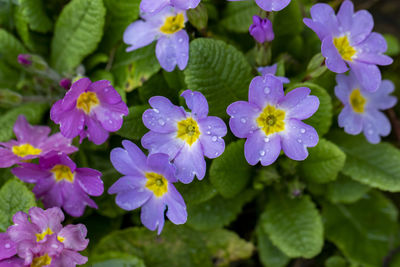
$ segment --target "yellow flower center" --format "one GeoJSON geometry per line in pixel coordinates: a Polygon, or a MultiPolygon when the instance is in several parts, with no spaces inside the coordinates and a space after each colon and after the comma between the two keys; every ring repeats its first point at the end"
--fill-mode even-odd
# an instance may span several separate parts
{"type": "Polygon", "coordinates": [[[184,27],[184,17],[183,13],[180,13],[175,16],[171,16],[167,17],[165,21],[163,26],[161,26],[160,30],[162,33],[169,34],[173,34],[183,29],[184,27]]]}
{"type": "Polygon", "coordinates": [[[50,265],[52,260],[51,257],[49,257],[47,253],[42,256],[34,258],[30,267],[39,267],[46,266],[50,265]]]}
{"type": "Polygon", "coordinates": [[[46,229],[46,230],[41,233],[37,233],[36,236],[36,241],[39,242],[43,240],[47,235],[52,235],[53,233],[53,231],[49,228],[46,229]]]}
{"type": "Polygon", "coordinates": [[[259,127],[264,131],[267,136],[277,132],[283,131],[285,128],[285,123],[284,121],[285,117],[285,113],[283,110],[277,109],[273,106],[267,105],[256,120],[259,127]]]}
{"type": "Polygon", "coordinates": [[[100,102],[95,92],[85,92],[81,94],[80,95],[77,100],[76,105],[77,108],[82,110],[87,114],[89,114],[91,110],[95,107],[99,105],[100,102]]]}
{"type": "Polygon", "coordinates": [[[186,119],[178,122],[177,125],[177,137],[183,140],[189,144],[190,146],[194,143],[196,142],[200,135],[200,131],[197,122],[191,117],[190,117],[186,119]]]}
{"type": "Polygon", "coordinates": [[[168,181],[161,175],[157,173],[152,172],[148,172],[144,174],[147,179],[147,181],[145,186],[150,190],[158,197],[160,197],[164,195],[168,190],[168,181]]]}
{"type": "Polygon", "coordinates": [[[33,146],[29,144],[23,144],[21,145],[12,147],[12,152],[16,155],[20,157],[24,157],[32,155],[38,155],[43,151],[40,149],[36,148],[33,146]]]}
{"type": "Polygon", "coordinates": [[[358,113],[363,113],[364,111],[365,105],[367,101],[366,99],[361,93],[359,89],[354,89],[356,90],[353,90],[349,97],[350,101],[350,103],[354,111],[358,113]]]}
{"type": "Polygon", "coordinates": [[[334,45],[337,49],[343,60],[352,61],[353,56],[357,53],[356,52],[355,48],[351,46],[347,36],[343,36],[341,37],[335,37],[333,40],[334,45]]]}
{"type": "Polygon", "coordinates": [[[58,182],[65,180],[72,183],[73,181],[74,183],[74,172],[73,174],[68,166],[59,164],[54,166],[51,171],[53,173],[54,179],[58,182]]]}

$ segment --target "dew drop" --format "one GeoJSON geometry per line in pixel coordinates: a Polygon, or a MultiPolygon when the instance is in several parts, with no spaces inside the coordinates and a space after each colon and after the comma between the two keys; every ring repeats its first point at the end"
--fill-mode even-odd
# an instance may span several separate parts
{"type": "Polygon", "coordinates": [[[3,246],[7,249],[11,248],[11,245],[8,243],[7,243],[3,246]]]}
{"type": "Polygon", "coordinates": [[[164,126],[165,125],[165,121],[161,119],[159,119],[158,122],[161,126],[164,126]]]}
{"type": "Polygon", "coordinates": [[[212,139],[213,142],[216,142],[218,138],[216,137],[218,136],[213,136],[212,139]]]}
{"type": "Polygon", "coordinates": [[[270,140],[267,136],[265,139],[264,137],[264,142],[268,143],[270,140]]]}
{"type": "Polygon", "coordinates": [[[306,131],[306,130],[302,128],[300,131],[301,133],[305,133],[306,131]]]}
{"type": "Polygon", "coordinates": [[[270,88],[269,87],[265,87],[264,89],[264,93],[267,94],[271,93],[270,92],[270,88]]]}
{"type": "Polygon", "coordinates": [[[205,132],[209,135],[212,133],[209,131],[205,132]]]}
{"type": "Polygon", "coordinates": [[[301,139],[297,139],[298,144],[299,143],[302,143],[302,140],[301,139]]]}
{"type": "Polygon", "coordinates": [[[218,156],[220,154],[217,152],[215,152],[215,156],[218,156]]]}
{"type": "Polygon", "coordinates": [[[183,42],[183,38],[179,38],[178,42],[181,43],[183,42]]]}
{"type": "Polygon", "coordinates": [[[111,120],[107,121],[110,123],[108,124],[113,124],[113,121],[111,120]]]}
{"type": "Polygon", "coordinates": [[[206,128],[211,129],[212,127],[210,125],[206,128]]]}
{"type": "Polygon", "coordinates": [[[264,156],[266,152],[264,150],[260,150],[259,152],[260,156],[264,156]]]}
{"type": "Polygon", "coordinates": [[[246,123],[246,119],[245,118],[241,118],[241,120],[239,120],[243,123],[246,123]]]}
{"type": "Polygon", "coordinates": [[[368,134],[371,135],[373,134],[373,130],[368,130],[368,134]]]}
{"type": "Polygon", "coordinates": [[[156,113],[157,113],[161,112],[157,109],[154,109],[152,110],[156,113]]]}

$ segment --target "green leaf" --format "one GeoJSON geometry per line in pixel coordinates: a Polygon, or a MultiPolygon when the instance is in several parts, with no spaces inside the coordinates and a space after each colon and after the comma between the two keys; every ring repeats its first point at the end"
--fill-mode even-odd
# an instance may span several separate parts
{"type": "Polygon", "coordinates": [[[129,108],[129,115],[124,118],[124,122],[122,127],[121,128],[117,133],[119,135],[126,138],[136,140],[140,140],[142,137],[148,130],[144,125],[142,121],[142,115],[145,110],[149,108],[149,106],[147,105],[144,105],[140,106],[134,106],[129,108]]]}
{"type": "Polygon", "coordinates": [[[42,0],[20,0],[20,6],[24,15],[27,19],[30,28],[34,31],[40,32],[42,33],[46,33],[52,30],[53,24],[53,23],[47,15],[44,8],[42,0]]]}
{"type": "Polygon", "coordinates": [[[203,234],[199,232],[194,231],[187,227],[183,226],[177,226],[167,222],[164,227],[163,231],[160,236],[144,228],[130,228],[112,233],[101,240],[93,250],[93,255],[100,255],[112,251],[137,255],[144,260],[146,266],[169,267],[173,266],[188,267],[209,267],[213,266],[206,245],[202,242],[203,234]]]}
{"type": "Polygon", "coordinates": [[[317,146],[313,148],[309,148],[309,154],[308,158],[299,164],[300,171],[303,177],[308,181],[318,183],[325,183],[336,180],[338,174],[342,169],[345,163],[346,156],[344,152],[338,147],[333,143],[325,139],[321,138],[317,146]]]}
{"type": "Polygon", "coordinates": [[[332,106],[332,101],[330,96],[325,89],[316,84],[307,82],[308,83],[301,83],[292,85],[288,91],[292,90],[299,87],[307,87],[311,89],[311,95],[317,96],[320,102],[319,108],[313,116],[306,120],[304,120],[305,123],[310,125],[314,127],[317,131],[320,137],[321,136],[325,135],[329,130],[332,123],[333,112],[332,111],[333,107],[332,106]]]}
{"type": "Polygon", "coordinates": [[[290,260],[291,259],[275,246],[272,243],[269,237],[268,236],[261,227],[257,227],[256,231],[257,237],[258,250],[259,258],[262,264],[266,267],[282,267],[286,266],[289,262],[290,260]]]}
{"type": "Polygon", "coordinates": [[[331,183],[327,184],[327,190],[325,195],[331,202],[336,203],[352,203],[357,201],[365,195],[370,189],[370,187],[353,180],[347,176],[339,173],[338,179],[331,183]]]}
{"type": "Polygon", "coordinates": [[[264,230],[269,236],[273,244],[290,257],[296,257],[311,258],[319,254],[322,249],[323,243],[323,227],[321,217],[315,205],[312,201],[309,196],[305,195],[298,199],[291,199],[285,194],[280,194],[274,193],[271,196],[264,213],[262,214],[260,223],[264,230]]]}
{"type": "Polygon", "coordinates": [[[48,104],[38,104],[32,103],[30,104],[26,104],[10,110],[0,117],[0,126],[1,124],[0,133],[0,142],[6,142],[10,140],[13,136],[13,127],[19,115],[24,115],[31,124],[35,124],[40,122],[44,113],[48,110],[48,104]]]}
{"type": "Polygon", "coordinates": [[[343,257],[339,256],[330,256],[325,262],[325,267],[346,267],[348,266],[347,262],[343,257]]]}
{"type": "Polygon", "coordinates": [[[194,179],[190,184],[176,183],[175,186],[176,188],[181,194],[187,204],[198,204],[206,201],[211,199],[212,198],[217,195],[217,190],[211,184],[207,176],[201,181],[197,180],[199,179],[194,179]]]}
{"type": "Polygon", "coordinates": [[[227,117],[226,110],[227,106],[233,102],[239,100],[246,100],[250,81],[252,77],[250,67],[242,53],[232,46],[221,41],[210,39],[198,38],[191,42],[190,47],[189,63],[185,71],[185,80],[188,88],[201,92],[207,98],[210,110],[210,114],[226,118],[227,117]]]}
{"type": "Polygon", "coordinates": [[[220,23],[228,30],[234,32],[243,33],[247,33],[252,22],[252,16],[260,10],[254,1],[246,1],[242,2],[228,2],[225,9],[223,13],[223,18],[220,23]]]}
{"type": "Polygon", "coordinates": [[[299,0],[292,0],[290,4],[284,9],[279,12],[274,13],[273,23],[274,33],[278,40],[282,36],[286,36],[285,39],[289,35],[294,36],[299,34],[303,31],[304,27],[303,21],[303,16],[301,13],[301,9],[299,5],[299,0]]]}
{"type": "Polygon", "coordinates": [[[382,261],[392,247],[398,229],[397,220],[397,211],[395,206],[381,194],[377,192],[371,192],[366,195],[356,203],[347,205],[343,204],[334,205],[328,202],[323,202],[323,214],[325,226],[326,238],[337,246],[347,258],[364,266],[382,266],[382,261]]]}
{"type": "Polygon", "coordinates": [[[199,204],[193,205],[188,205],[188,217],[187,224],[193,228],[197,230],[208,230],[218,228],[227,225],[235,219],[241,211],[243,206],[254,197],[254,191],[249,190],[242,193],[240,197],[234,198],[228,200],[218,195],[211,199],[205,202],[199,204]]]}
{"type": "Polygon", "coordinates": [[[110,267],[108,266],[117,267],[145,267],[145,265],[143,261],[139,258],[130,254],[126,253],[110,252],[101,255],[97,255],[95,258],[91,258],[90,261],[93,264],[89,266],[98,267],[110,267]]]}
{"type": "Polygon", "coordinates": [[[210,252],[213,256],[214,264],[216,266],[230,266],[229,263],[250,258],[254,250],[254,246],[253,244],[242,239],[234,232],[224,229],[218,229],[208,232],[204,233],[203,239],[207,246],[210,252]]]}
{"type": "Polygon", "coordinates": [[[0,192],[0,231],[2,232],[6,231],[9,226],[12,225],[12,218],[16,212],[20,211],[27,212],[31,207],[36,206],[35,197],[33,194],[23,183],[16,179],[14,179],[9,181],[1,187],[0,192]]]}
{"type": "Polygon", "coordinates": [[[0,28],[0,60],[5,62],[9,65],[10,65],[14,67],[21,68],[21,65],[18,63],[17,58],[19,54],[23,54],[27,53],[27,51],[21,43],[11,34],[5,30],[0,28]]]}
{"type": "Polygon", "coordinates": [[[139,96],[141,101],[144,103],[148,103],[148,101],[151,97],[156,96],[163,96],[170,99],[173,103],[178,103],[179,99],[178,98],[178,89],[173,89],[169,86],[165,79],[164,75],[160,73],[156,73],[158,74],[153,75],[150,79],[143,84],[143,86],[138,89],[139,96]]]}
{"type": "Polygon", "coordinates": [[[226,148],[223,154],[219,157],[213,160],[210,169],[210,181],[222,196],[226,198],[231,198],[235,196],[243,190],[248,182],[250,178],[251,174],[251,167],[246,161],[243,150],[244,146],[244,140],[240,140],[229,144],[226,148]]]}
{"type": "Polygon", "coordinates": [[[346,154],[346,162],[342,172],[358,182],[387,191],[396,192],[400,191],[400,151],[388,143],[372,144],[368,143],[363,136],[351,136],[337,131],[333,139],[346,154]]]}
{"type": "Polygon", "coordinates": [[[73,0],[65,6],[60,15],[56,23],[55,28],[54,35],[51,46],[51,66],[61,73],[64,72],[70,72],[81,63],[84,58],[95,50],[102,37],[105,18],[105,9],[102,0],[73,0]]]}
{"type": "Polygon", "coordinates": [[[388,50],[384,53],[389,56],[397,56],[400,52],[400,43],[396,36],[389,34],[385,34],[383,35],[387,43],[388,50]]]}
{"type": "Polygon", "coordinates": [[[155,42],[147,46],[128,53],[124,51],[126,46],[120,46],[119,50],[117,51],[114,64],[112,70],[117,79],[116,82],[118,86],[124,86],[126,91],[129,92],[139,87],[154,74],[158,72],[161,68],[155,55],[155,47],[156,43],[155,42]]]}

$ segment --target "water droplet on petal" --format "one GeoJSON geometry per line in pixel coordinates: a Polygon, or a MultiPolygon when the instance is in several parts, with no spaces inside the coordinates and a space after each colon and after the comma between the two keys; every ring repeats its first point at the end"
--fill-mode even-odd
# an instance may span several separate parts
{"type": "Polygon", "coordinates": [[[3,246],[7,249],[8,249],[12,246],[8,243],[7,243],[3,246]]]}
{"type": "Polygon", "coordinates": [[[216,142],[218,138],[216,137],[218,136],[213,136],[212,139],[213,142],[216,142]]]}
{"type": "Polygon", "coordinates": [[[302,140],[301,139],[297,139],[298,144],[299,143],[302,143],[302,140]]]}
{"type": "Polygon", "coordinates": [[[212,127],[210,125],[206,128],[211,129],[212,127]]]}
{"type": "Polygon", "coordinates": [[[268,143],[270,140],[267,136],[265,139],[264,137],[264,142],[268,143]]]}
{"type": "Polygon", "coordinates": [[[113,124],[113,121],[111,120],[107,121],[110,123],[108,124],[113,124]]]}
{"type": "Polygon", "coordinates": [[[217,152],[215,152],[215,156],[218,156],[220,154],[217,152]]]}
{"type": "Polygon", "coordinates": [[[270,92],[270,88],[269,87],[265,87],[264,89],[264,93],[267,94],[271,93],[270,92]]]}
{"type": "Polygon", "coordinates": [[[243,123],[246,123],[246,119],[245,118],[241,118],[241,120],[239,120],[243,123]]]}
{"type": "Polygon", "coordinates": [[[301,133],[305,133],[306,131],[303,127],[300,131],[301,133]]]}
{"type": "Polygon", "coordinates": [[[159,119],[158,122],[161,126],[164,126],[165,125],[165,121],[161,119],[159,119]]]}
{"type": "Polygon", "coordinates": [[[156,113],[157,113],[161,112],[157,109],[154,109],[152,110],[156,113]]]}
{"type": "Polygon", "coordinates": [[[178,41],[180,43],[184,42],[183,41],[183,38],[179,38],[178,41]]]}
{"type": "Polygon", "coordinates": [[[209,131],[205,132],[209,135],[212,133],[209,131]]]}
{"type": "Polygon", "coordinates": [[[371,135],[374,133],[373,130],[368,130],[368,134],[371,135]]]}
{"type": "Polygon", "coordinates": [[[260,156],[264,156],[266,152],[264,150],[260,150],[259,152],[260,156]]]}

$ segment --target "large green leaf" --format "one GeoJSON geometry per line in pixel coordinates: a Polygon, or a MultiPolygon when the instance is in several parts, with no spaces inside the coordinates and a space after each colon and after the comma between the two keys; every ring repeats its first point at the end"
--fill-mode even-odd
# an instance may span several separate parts
{"type": "Polygon", "coordinates": [[[129,115],[124,118],[124,122],[122,127],[121,128],[117,133],[119,135],[125,138],[133,139],[136,140],[140,140],[141,138],[148,130],[144,125],[142,121],[142,115],[145,110],[150,107],[147,105],[144,105],[140,106],[134,106],[129,108],[129,115]]]}
{"type": "Polygon", "coordinates": [[[186,267],[212,267],[210,255],[206,246],[202,241],[203,237],[202,233],[194,231],[185,226],[178,226],[168,223],[166,223],[160,236],[144,228],[130,228],[112,233],[101,240],[93,250],[93,255],[100,255],[112,251],[136,255],[144,260],[146,266],[169,267],[173,266],[186,267]]]}
{"type": "Polygon", "coordinates": [[[259,222],[264,231],[268,234],[273,244],[290,257],[298,257],[311,258],[319,254],[322,249],[323,243],[323,227],[321,217],[315,205],[309,196],[305,195],[300,198],[292,199],[285,194],[273,193],[259,222]]]}
{"type": "Polygon", "coordinates": [[[218,194],[217,190],[213,187],[208,178],[208,176],[206,176],[203,180],[199,181],[198,179],[194,179],[190,184],[176,183],[175,185],[177,189],[181,194],[187,204],[198,204],[202,202],[204,202],[211,199],[212,198],[218,194]]]}
{"type": "Polygon", "coordinates": [[[346,155],[335,144],[322,138],[319,142],[317,146],[313,148],[309,148],[309,157],[304,161],[299,164],[299,167],[303,177],[308,181],[319,183],[326,183],[332,181],[336,179],[338,174],[342,169],[345,163],[346,155]]]}
{"type": "Polygon", "coordinates": [[[234,198],[228,200],[218,195],[211,199],[205,202],[199,204],[193,205],[188,205],[188,219],[187,224],[193,228],[197,230],[209,230],[228,225],[231,222],[236,218],[241,211],[243,206],[254,197],[254,191],[249,190],[242,193],[240,197],[234,198]]]}
{"type": "Polygon", "coordinates": [[[105,18],[105,9],[102,0],[73,0],[64,7],[56,23],[54,35],[51,46],[51,64],[58,72],[70,72],[81,63],[84,58],[95,50],[102,37],[105,18]]]}
{"type": "Polygon", "coordinates": [[[286,8],[279,12],[274,13],[273,22],[273,26],[276,37],[285,36],[287,37],[289,35],[293,36],[301,33],[304,28],[303,17],[301,13],[301,9],[299,5],[300,0],[291,0],[291,2],[286,8]]]}
{"type": "Polygon", "coordinates": [[[350,203],[354,202],[358,200],[366,194],[371,188],[366,185],[353,180],[349,177],[340,173],[336,181],[327,184],[327,190],[325,195],[330,202],[337,203],[350,203]]]}
{"type": "Polygon", "coordinates": [[[32,30],[43,33],[50,32],[53,26],[53,23],[47,15],[44,8],[42,0],[20,0],[20,6],[25,17],[27,18],[29,26],[32,30]]]}
{"type": "Polygon", "coordinates": [[[246,100],[249,84],[252,77],[251,73],[251,69],[243,54],[234,47],[223,42],[211,39],[198,38],[190,43],[189,63],[185,71],[185,80],[189,89],[199,91],[204,94],[208,101],[210,110],[210,114],[222,117],[227,117],[226,110],[227,106],[233,102],[239,100],[246,100]]]}
{"type": "Polygon", "coordinates": [[[35,197],[31,191],[21,182],[18,180],[14,179],[9,181],[1,187],[0,192],[0,231],[2,232],[6,231],[8,227],[12,224],[12,218],[15,213],[19,211],[27,212],[31,207],[36,206],[35,197]]]}
{"type": "Polygon", "coordinates": [[[245,141],[241,140],[236,142],[230,143],[226,148],[224,153],[219,157],[213,160],[210,169],[210,181],[223,197],[230,198],[235,196],[243,190],[250,178],[251,174],[251,166],[247,164],[244,154],[243,149],[245,141]]]}
{"type": "Polygon", "coordinates": [[[160,73],[156,73],[158,74],[152,76],[149,80],[144,83],[143,86],[138,89],[140,100],[144,103],[148,103],[148,101],[151,97],[156,96],[163,96],[169,99],[174,103],[178,103],[178,89],[173,89],[170,87],[165,79],[164,75],[160,73]]]}
{"type": "Polygon", "coordinates": [[[387,191],[395,192],[400,191],[400,151],[388,143],[382,143],[374,145],[367,142],[363,136],[351,136],[341,132],[335,132],[332,138],[341,148],[346,154],[346,162],[342,172],[358,182],[387,191]]]}
{"type": "Polygon", "coordinates": [[[21,67],[17,60],[18,55],[27,53],[27,51],[21,43],[11,34],[5,30],[0,28],[0,60],[5,62],[9,65],[19,68],[21,67]]]}
{"type": "Polygon", "coordinates": [[[38,104],[33,103],[29,104],[26,104],[10,110],[0,117],[0,126],[1,124],[0,133],[0,142],[6,142],[10,140],[13,136],[13,127],[16,120],[19,115],[24,115],[31,124],[35,124],[40,122],[44,113],[48,108],[48,104],[38,104]]]}
{"type": "Polygon", "coordinates": [[[287,265],[290,260],[291,259],[275,246],[272,243],[270,239],[266,233],[264,231],[262,227],[257,227],[256,231],[257,237],[258,250],[259,258],[262,264],[266,267],[283,267],[287,265]]]}
{"type": "Polygon", "coordinates": [[[126,253],[110,252],[103,254],[89,259],[92,264],[89,266],[98,267],[111,267],[109,266],[116,267],[145,267],[145,265],[143,261],[139,258],[130,254],[126,253]]]}
{"type": "Polygon", "coordinates": [[[361,200],[353,204],[340,204],[336,205],[328,202],[323,202],[323,215],[325,226],[326,238],[335,244],[347,258],[364,266],[382,266],[383,259],[392,247],[398,229],[397,218],[397,211],[395,206],[381,194],[377,192],[367,193],[361,200]]]}
{"type": "Polygon", "coordinates": [[[245,1],[241,2],[228,2],[226,8],[223,13],[223,18],[221,22],[224,27],[230,31],[241,33],[247,33],[252,22],[252,16],[260,10],[254,1],[245,1]]]}

